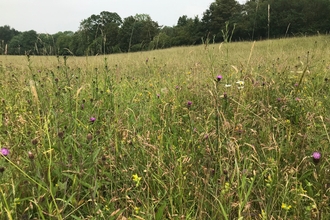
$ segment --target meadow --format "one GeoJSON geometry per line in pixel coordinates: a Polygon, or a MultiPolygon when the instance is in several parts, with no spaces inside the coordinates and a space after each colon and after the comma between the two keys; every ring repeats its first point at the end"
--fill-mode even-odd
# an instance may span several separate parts
{"type": "Polygon", "coordinates": [[[329,36],[316,36],[249,42],[238,42],[174,48],[154,51],[89,57],[59,56],[0,56],[1,113],[0,118],[1,151],[0,162],[0,219],[179,219],[239,219],[330,219],[329,199],[330,193],[329,165],[330,93],[330,63],[329,36]]]}

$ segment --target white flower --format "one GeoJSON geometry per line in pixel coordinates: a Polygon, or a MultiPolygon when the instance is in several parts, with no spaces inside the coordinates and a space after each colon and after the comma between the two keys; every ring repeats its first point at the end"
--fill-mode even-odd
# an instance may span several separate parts
{"type": "Polygon", "coordinates": [[[229,84],[225,84],[225,88],[231,87],[231,85],[229,84]]]}
{"type": "Polygon", "coordinates": [[[238,86],[243,86],[244,85],[244,81],[237,81],[236,84],[240,85],[238,86]]]}

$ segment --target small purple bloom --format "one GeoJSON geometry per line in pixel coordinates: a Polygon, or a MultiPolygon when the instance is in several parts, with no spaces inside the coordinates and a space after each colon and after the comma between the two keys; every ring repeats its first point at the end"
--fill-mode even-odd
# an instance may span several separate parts
{"type": "Polygon", "coordinates": [[[192,105],[192,101],[188,101],[187,104],[188,108],[189,107],[192,105]]]}
{"type": "Polygon", "coordinates": [[[5,148],[3,148],[1,149],[1,153],[3,156],[7,156],[9,153],[9,149],[5,148]]]}
{"type": "Polygon", "coordinates": [[[321,153],[319,152],[313,152],[312,156],[314,163],[318,163],[321,158],[321,153]]]}
{"type": "Polygon", "coordinates": [[[295,83],[294,86],[296,87],[300,84],[297,83],[295,83]]]}
{"type": "Polygon", "coordinates": [[[91,117],[90,120],[91,123],[94,123],[96,119],[95,117],[91,117]]]}
{"type": "Polygon", "coordinates": [[[158,99],[160,96],[160,94],[157,94],[158,99]]]}
{"type": "Polygon", "coordinates": [[[217,77],[217,81],[221,81],[222,77],[222,75],[218,75],[217,77]]]}

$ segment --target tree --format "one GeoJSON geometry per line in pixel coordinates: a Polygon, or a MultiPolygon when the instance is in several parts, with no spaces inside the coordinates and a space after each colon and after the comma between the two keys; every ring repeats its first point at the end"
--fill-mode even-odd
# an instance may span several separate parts
{"type": "Polygon", "coordinates": [[[119,34],[119,40],[120,38],[119,46],[122,51],[128,51],[126,52],[134,51],[147,50],[149,47],[149,45],[157,34],[159,33],[159,27],[158,23],[153,21],[149,15],[145,14],[139,14],[125,18],[123,24],[120,29],[119,34]]]}
{"type": "Polygon", "coordinates": [[[120,16],[116,13],[104,11],[97,15],[93,15],[88,18],[83,20],[80,25],[80,33],[83,37],[82,39],[87,46],[86,50],[91,54],[104,53],[110,53],[113,46],[118,45],[117,39],[120,25],[122,24],[122,20],[120,16]]]}
{"type": "MultiPolygon", "coordinates": [[[[233,0],[216,0],[216,1],[212,3],[209,7],[203,14],[202,22],[203,22],[205,28],[204,31],[208,33],[212,36],[214,36],[216,41],[219,41],[223,39],[223,36],[222,31],[225,31],[226,27],[226,22],[227,22],[232,25],[236,23],[238,21],[241,14],[241,7],[239,3],[237,1],[233,0]]],[[[233,28],[233,26],[232,26],[228,28],[233,28]]]]}
{"type": "Polygon", "coordinates": [[[63,32],[59,32],[53,35],[53,37],[55,41],[55,54],[58,55],[72,55],[73,53],[70,49],[71,42],[73,38],[74,34],[72,31],[67,31],[63,32]]]}
{"type": "Polygon", "coordinates": [[[202,27],[203,27],[197,15],[195,18],[189,18],[185,15],[184,15],[180,17],[179,18],[177,24],[174,28],[175,33],[172,39],[172,44],[177,46],[182,45],[190,45],[197,44],[201,43],[203,35],[204,35],[202,27]]]}
{"type": "Polygon", "coordinates": [[[23,32],[16,36],[12,38],[8,45],[8,50],[10,54],[25,55],[30,54],[38,54],[37,49],[37,40],[38,35],[37,35],[36,31],[32,30],[24,32],[23,32]]]}
{"type": "Polygon", "coordinates": [[[17,34],[21,33],[13,28],[10,28],[10,26],[6,25],[0,27],[0,54],[5,54],[6,46],[14,36],[19,35],[17,34]]]}

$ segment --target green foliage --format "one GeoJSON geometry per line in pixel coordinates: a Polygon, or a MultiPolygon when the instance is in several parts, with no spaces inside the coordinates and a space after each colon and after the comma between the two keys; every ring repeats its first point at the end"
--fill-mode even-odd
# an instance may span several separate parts
{"type": "Polygon", "coordinates": [[[215,43],[226,41],[262,40],[268,38],[276,38],[324,34],[328,33],[328,25],[330,21],[330,2],[326,0],[265,0],[261,1],[250,0],[242,4],[235,0],[214,0],[204,12],[201,19],[197,16],[190,18],[186,15],[180,16],[176,25],[172,27],[162,27],[147,14],[137,14],[123,19],[115,12],[102,11],[98,16],[94,14],[80,22],[79,30],[74,33],[70,32],[59,32],[53,35],[31,32],[21,33],[7,26],[0,27],[0,53],[16,54],[55,55],[74,55],[78,56],[106,54],[135,51],[142,51],[186,45],[193,45],[215,43]]]}
{"type": "Polygon", "coordinates": [[[14,28],[10,28],[10,26],[6,25],[0,27],[0,53],[1,55],[6,53],[6,45],[8,45],[8,44],[13,37],[19,34],[19,31],[15,30],[14,28]]]}
{"type": "Polygon", "coordinates": [[[228,22],[232,24],[236,23],[236,17],[238,17],[241,11],[241,7],[237,1],[233,0],[216,0],[215,2],[211,3],[210,7],[204,13],[202,20],[203,23],[205,28],[205,31],[209,32],[211,36],[214,35],[215,39],[218,43],[222,39],[222,35],[221,30],[224,30],[226,27],[226,22],[228,22]]]}
{"type": "Polygon", "coordinates": [[[159,28],[158,23],[153,21],[149,15],[143,14],[139,14],[125,18],[123,24],[120,29],[119,34],[119,39],[120,39],[119,43],[121,51],[136,51],[147,50],[149,47],[149,45],[157,35],[159,32],[159,28]]]}

